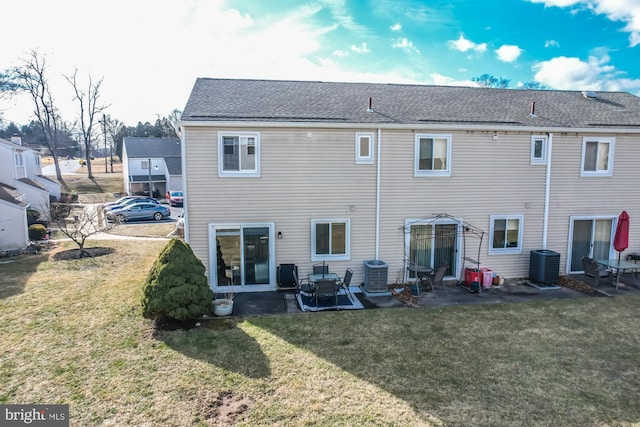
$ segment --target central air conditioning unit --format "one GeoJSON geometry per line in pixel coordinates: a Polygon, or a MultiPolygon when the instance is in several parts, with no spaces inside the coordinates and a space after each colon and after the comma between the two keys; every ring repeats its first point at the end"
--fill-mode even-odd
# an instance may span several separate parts
{"type": "Polygon", "coordinates": [[[378,260],[369,260],[364,262],[364,290],[371,293],[382,292],[388,292],[388,266],[385,262],[378,260]]]}
{"type": "Polygon", "coordinates": [[[559,276],[560,254],[557,252],[549,250],[533,250],[530,254],[530,259],[529,278],[534,281],[540,283],[554,283],[558,280],[559,276]]]}

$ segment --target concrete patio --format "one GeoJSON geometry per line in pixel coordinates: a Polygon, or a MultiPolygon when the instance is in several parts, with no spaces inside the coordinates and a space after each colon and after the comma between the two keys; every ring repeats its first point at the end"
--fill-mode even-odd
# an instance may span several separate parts
{"type": "MultiPolygon", "coordinates": [[[[468,288],[460,286],[453,282],[446,284],[447,293],[440,287],[436,287],[435,293],[430,290],[421,292],[421,296],[410,306],[415,309],[425,309],[449,306],[479,304],[501,304],[577,298],[626,296],[624,295],[640,295],[640,289],[635,283],[632,277],[625,276],[620,278],[621,285],[617,290],[614,285],[605,280],[601,281],[600,286],[596,289],[591,288],[592,280],[584,275],[569,276],[570,281],[581,286],[582,290],[573,289],[567,286],[561,286],[557,289],[541,289],[528,285],[526,279],[516,279],[507,281],[502,285],[483,289],[477,293],[469,292],[468,288]]],[[[267,292],[242,293],[235,295],[233,317],[242,317],[275,314],[310,314],[301,310],[295,298],[295,292],[273,291],[267,292]]],[[[352,286],[351,289],[367,309],[408,307],[401,299],[388,293],[366,294],[357,287],[352,286]]]]}

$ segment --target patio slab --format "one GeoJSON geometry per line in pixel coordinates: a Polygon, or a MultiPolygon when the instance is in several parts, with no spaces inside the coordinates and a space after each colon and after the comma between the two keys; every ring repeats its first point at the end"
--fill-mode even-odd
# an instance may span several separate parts
{"type": "MultiPolygon", "coordinates": [[[[462,305],[483,304],[497,304],[581,298],[596,296],[622,296],[635,294],[640,295],[640,288],[633,287],[633,278],[625,277],[620,280],[625,286],[618,289],[606,283],[601,283],[597,292],[588,293],[562,286],[558,289],[547,289],[541,290],[526,284],[526,280],[518,280],[508,281],[504,285],[483,289],[478,293],[472,293],[466,288],[453,283],[447,283],[447,295],[441,287],[434,292],[430,291],[423,292],[418,301],[418,308],[429,308],[462,305]]],[[[237,294],[234,299],[234,306],[233,317],[240,317],[276,314],[307,314],[300,310],[295,298],[295,292],[270,291],[237,294]]],[[[403,307],[405,306],[398,297],[383,293],[378,296],[374,294],[365,294],[352,286],[352,291],[356,294],[366,309],[403,307]]],[[[577,275],[570,278],[588,284],[592,283],[584,275],[577,275]]]]}

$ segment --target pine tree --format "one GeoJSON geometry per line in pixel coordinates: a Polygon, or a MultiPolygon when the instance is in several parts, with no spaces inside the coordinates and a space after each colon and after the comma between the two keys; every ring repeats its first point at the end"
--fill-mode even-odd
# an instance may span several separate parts
{"type": "Polygon", "coordinates": [[[205,274],[205,268],[201,261],[197,258],[188,244],[179,239],[172,239],[166,246],[155,261],[146,280],[143,292],[142,304],[143,316],[151,319],[162,320],[168,318],[183,321],[196,318],[212,312],[214,295],[208,284],[205,274]]]}

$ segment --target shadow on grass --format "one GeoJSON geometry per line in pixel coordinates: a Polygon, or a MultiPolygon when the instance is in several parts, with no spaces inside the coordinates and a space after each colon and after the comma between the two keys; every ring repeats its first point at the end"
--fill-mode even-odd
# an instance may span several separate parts
{"type": "Polygon", "coordinates": [[[90,180],[95,185],[95,189],[98,191],[92,191],[94,192],[101,193],[105,192],[104,191],[102,187],[98,182],[95,177],[91,177],[90,180]]]}
{"type": "Polygon", "coordinates": [[[240,374],[253,379],[268,378],[271,374],[269,361],[254,338],[246,334],[242,329],[238,328],[234,320],[228,319],[216,319],[209,321],[204,321],[202,326],[190,330],[158,331],[154,334],[155,338],[161,340],[170,348],[188,357],[206,362],[226,370],[240,374]]]}
{"type": "Polygon", "coordinates": [[[411,405],[419,416],[433,415],[448,425],[522,425],[523,415],[527,414],[530,425],[606,425],[637,422],[640,418],[640,402],[636,398],[640,380],[637,351],[638,333],[631,323],[640,319],[636,307],[638,300],[635,295],[624,299],[586,299],[487,306],[462,306],[430,310],[388,309],[325,313],[297,318],[296,322],[284,321],[280,315],[252,318],[253,325],[264,329],[294,346],[328,361],[334,366],[386,391],[411,405]]]}
{"type": "Polygon", "coordinates": [[[0,258],[0,299],[4,299],[23,292],[26,284],[31,276],[36,273],[40,264],[47,261],[49,257],[49,252],[42,252],[35,255],[24,255],[12,258],[0,258]]]}

